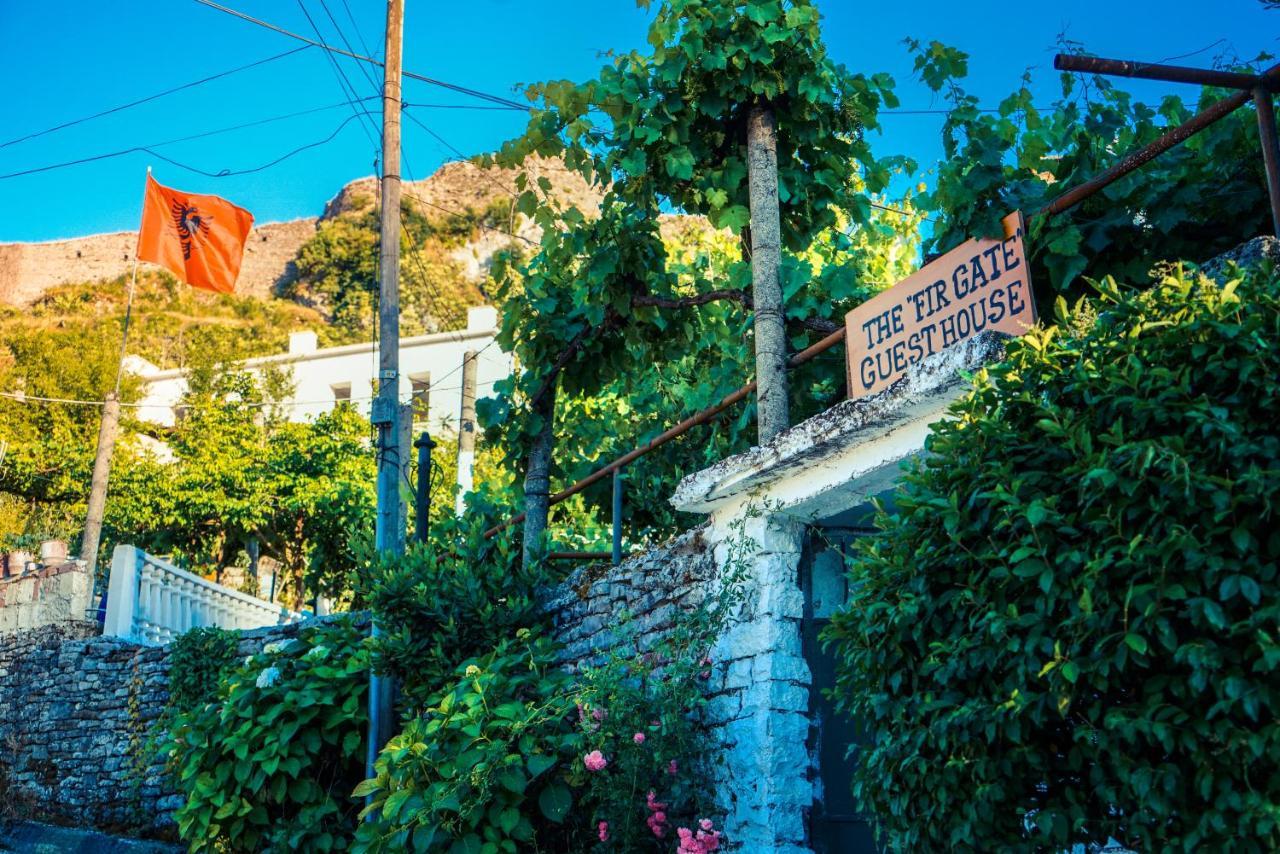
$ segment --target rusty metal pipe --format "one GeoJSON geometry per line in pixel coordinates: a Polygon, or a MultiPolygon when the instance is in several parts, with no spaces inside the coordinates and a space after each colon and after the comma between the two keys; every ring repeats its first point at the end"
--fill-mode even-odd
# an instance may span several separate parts
{"type": "MultiPolygon", "coordinates": [[[[549,500],[549,506],[553,506],[577,494],[616,471],[687,432],[694,427],[707,422],[725,410],[754,393],[757,385],[754,381],[727,395],[714,405],[690,416],[657,436],[644,445],[617,458],[564,490],[553,495],[549,500]]],[[[788,367],[797,367],[845,340],[846,330],[842,328],[790,357],[788,367]]],[[[490,538],[508,527],[522,522],[526,514],[522,513],[485,531],[484,538],[490,538]]]]}
{"type": "Polygon", "coordinates": [[[1280,141],[1277,137],[1277,129],[1271,93],[1263,85],[1253,89],[1253,97],[1256,105],[1261,145],[1265,168],[1271,210],[1273,218],[1273,228],[1275,236],[1280,237],[1280,141]]]}
{"type": "MultiPolygon", "coordinates": [[[[1052,216],[1074,206],[1124,176],[1149,162],[1156,157],[1239,108],[1252,97],[1252,91],[1242,90],[1206,108],[1186,122],[1168,131],[1142,148],[1127,155],[1120,161],[1100,175],[1058,196],[1035,212],[1032,216],[1052,216]]],[[[1280,79],[1280,64],[1272,67],[1254,79],[1264,91],[1273,88],[1280,79]]]]}
{"type": "Polygon", "coordinates": [[[1261,84],[1261,77],[1252,74],[1149,63],[1136,62],[1070,54],[1056,54],[1054,61],[1054,68],[1061,71],[1078,72],[1114,76],[1250,90],[1261,84]]]}
{"type": "Polygon", "coordinates": [[[1032,216],[1052,216],[1076,205],[1138,168],[1239,108],[1251,97],[1250,91],[1241,91],[1211,105],[1186,122],[1168,131],[1142,148],[1127,155],[1113,166],[1094,178],[1058,196],[1035,212],[1032,216]]]}

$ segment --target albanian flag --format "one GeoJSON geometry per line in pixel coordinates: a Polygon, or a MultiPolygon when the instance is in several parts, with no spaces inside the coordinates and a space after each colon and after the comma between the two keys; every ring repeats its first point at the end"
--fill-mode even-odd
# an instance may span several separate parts
{"type": "Polygon", "coordinates": [[[137,253],[138,259],[161,265],[191,286],[223,293],[233,292],[240,268],[246,241],[253,223],[253,217],[249,212],[217,196],[187,193],[160,185],[148,174],[137,253]]]}

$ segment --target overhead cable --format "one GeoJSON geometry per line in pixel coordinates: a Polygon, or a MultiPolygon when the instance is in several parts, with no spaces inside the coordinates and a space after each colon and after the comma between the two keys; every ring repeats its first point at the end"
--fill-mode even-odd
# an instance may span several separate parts
{"type": "MultiPolygon", "coordinates": [[[[359,54],[314,40],[210,0],[194,0],[198,3],[310,45],[322,48],[327,51],[379,66],[384,65],[381,61],[370,56],[359,54]]],[[[501,105],[509,109],[524,111],[532,111],[534,107],[510,99],[405,70],[402,76],[501,105]]]]}
{"type": "MultiPolygon", "coordinates": [[[[137,153],[146,153],[166,163],[193,173],[212,178],[219,178],[256,173],[276,165],[304,151],[321,146],[333,140],[358,115],[351,115],[340,124],[327,137],[295,148],[268,162],[244,169],[224,169],[214,172],[199,168],[162,154],[154,149],[180,142],[188,141],[282,119],[287,117],[277,117],[215,130],[167,141],[124,149],[0,175],[0,180],[15,178],[137,153]]],[[[291,114],[287,118],[333,108],[329,106],[291,114]]]]}
{"type": "Polygon", "coordinates": [[[123,104],[86,116],[69,121],[1,143],[0,148],[4,148],[15,144],[40,137],[57,131],[130,108],[246,70],[285,58],[309,49],[312,45],[306,45],[288,51],[196,80],[123,104]]]}

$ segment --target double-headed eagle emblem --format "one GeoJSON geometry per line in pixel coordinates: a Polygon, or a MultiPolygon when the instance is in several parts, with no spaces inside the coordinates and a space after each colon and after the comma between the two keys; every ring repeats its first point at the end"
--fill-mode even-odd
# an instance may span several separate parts
{"type": "Polygon", "coordinates": [[[172,216],[179,235],[185,261],[190,259],[193,241],[208,234],[213,217],[207,214],[202,214],[196,205],[176,200],[171,203],[172,216]]]}

